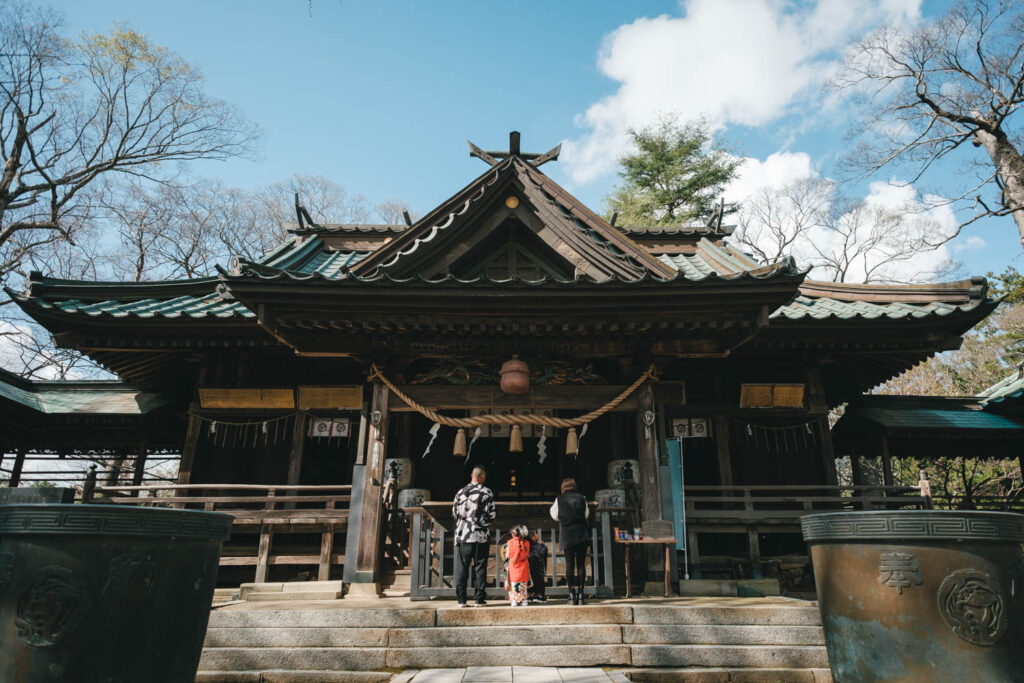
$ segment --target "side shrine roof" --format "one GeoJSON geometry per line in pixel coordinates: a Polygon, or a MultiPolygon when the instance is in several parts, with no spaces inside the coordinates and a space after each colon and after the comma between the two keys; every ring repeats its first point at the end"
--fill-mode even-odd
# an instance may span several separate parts
{"type": "Polygon", "coordinates": [[[145,391],[119,381],[95,380],[91,381],[43,380],[30,380],[0,369],[0,404],[15,404],[39,413],[50,414],[96,414],[119,415],[144,415],[166,405],[169,399],[158,393],[145,391]]]}
{"type": "Polygon", "coordinates": [[[997,383],[980,392],[979,396],[985,404],[998,403],[1011,399],[1015,399],[1024,397],[1024,363],[1012,373],[997,383]]]}

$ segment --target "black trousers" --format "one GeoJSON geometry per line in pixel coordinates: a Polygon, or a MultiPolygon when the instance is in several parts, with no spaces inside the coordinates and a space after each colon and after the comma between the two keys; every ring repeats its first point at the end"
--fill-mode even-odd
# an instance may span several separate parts
{"type": "Polygon", "coordinates": [[[546,569],[545,564],[531,560],[530,563],[530,573],[533,584],[529,594],[541,597],[545,597],[546,589],[546,577],[545,573],[546,569]]]}
{"type": "Polygon", "coordinates": [[[581,588],[585,585],[586,579],[586,567],[585,563],[587,550],[589,546],[589,540],[572,546],[565,549],[564,553],[566,564],[566,580],[569,588],[581,588]]]}
{"type": "Polygon", "coordinates": [[[455,586],[458,603],[465,603],[467,599],[467,586],[471,563],[473,566],[474,590],[474,599],[478,602],[484,601],[486,596],[487,567],[489,556],[489,543],[456,543],[455,570],[455,586]]]}

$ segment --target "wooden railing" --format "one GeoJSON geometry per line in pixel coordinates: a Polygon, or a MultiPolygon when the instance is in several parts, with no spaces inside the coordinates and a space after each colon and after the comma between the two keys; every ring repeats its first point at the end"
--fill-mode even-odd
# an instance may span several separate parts
{"type": "MultiPolygon", "coordinates": [[[[431,502],[419,507],[403,509],[410,522],[410,599],[425,600],[435,597],[455,597],[454,578],[455,550],[454,526],[451,520],[451,502],[431,502]]],[[[545,519],[550,503],[514,502],[497,502],[496,506],[498,517],[489,528],[491,548],[487,594],[489,598],[504,598],[502,565],[499,554],[500,545],[507,539],[509,527],[522,522],[537,530],[549,549],[549,562],[546,580],[551,582],[546,591],[548,596],[567,596],[569,588],[558,585],[560,556],[558,552],[558,525],[549,518],[545,519]]],[[[588,569],[585,593],[590,596],[609,597],[613,594],[613,574],[610,512],[591,508],[591,540],[586,560],[588,569]]],[[[469,591],[473,591],[471,575],[469,591]]]]}
{"type": "Polygon", "coordinates": [[[699,520],[743,523],[748,521],[761,524],[782,523],[796,524],[800,516],[814,512],[857,510],[912,508],[928,508],[931,500],[916,487],[797,485],[755,485],[751,486],[686,486],[685,499],[688,520],[699,520]]]}
{"type": "Polygon", "coordinates": [[[933,506],[937,509],[966,510],[983,510],[1013,512],[1024,512],[1024,494],[1018,493],[1002,496],[998,495],[952,496],[932,495],[933,506]]]}
{"type": "Polygon", "coordinates": [[[318,580],[328,580],[332,566],[345,564],[344,553],[334,553],[334,535],[347,529],[351,491],[351,485],[322,485],[178,484],[141,486],[91,486],[86,483],[82,503],[97,502],[141,506],[160,506],[224,512],[234,516],[233,528],[242,533],[259,533],[258,544],[226,543],[220,566],[255,566],[255,582],[266,582],[270,565],[314,565],[318,567],[318,580]],[[285,554],[272,552],[274,534],[302,534],[321,534],[320,553],[285,554]]]}

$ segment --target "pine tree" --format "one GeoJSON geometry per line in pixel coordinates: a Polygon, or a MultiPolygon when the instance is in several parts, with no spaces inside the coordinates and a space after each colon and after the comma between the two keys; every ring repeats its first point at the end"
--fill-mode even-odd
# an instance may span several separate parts
{"type": "MultiPolygon", "coordinates": [[[[713,145],[713,137],[705,120],[680,124],[672,117],[652,126],[628,131],[637,150],[620,159],[622,182],[606,200],[608,213],[618,212],[618,225],[654,225],[673,226],[709,221],[717,212],[719,199],[724,187],[734,176],[742,161],[713,145]]],[[[735,211],[736,205],[726,205],[726,213],[735,211]]]]}

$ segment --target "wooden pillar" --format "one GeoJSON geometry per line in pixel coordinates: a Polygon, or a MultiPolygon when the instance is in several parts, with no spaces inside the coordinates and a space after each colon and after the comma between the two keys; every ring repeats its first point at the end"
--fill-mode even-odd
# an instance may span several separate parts
{"type": "Polygon", "coordinates": [[[305,440],[306,440],[307,420],[305,415],[301,414],[296,414],[293,423],[292,441],[289,456],[289,461],[286,484],[291,485],[296,485],[300,483],[301,472],[305,440]]]}
{"type": "Polygon", "coordinates": [[[191,481],[191,476],[193,467],[202,424],[201,420],[193,414],[198,408],[194,403],[190,407],[190,412],[184,441],[182,449],[179,467],[178,484],[189,484],[191,481]]]}
{"type": "Polygon", "coordinates": [[[366,450],[366,462],[359,537],[359,546],[356,561],[357,578],[363,582],[377,584],[379,580],[380,548],[383,513],[381,501],[388,421],[388,411],[389,389],[382,384],[374,383],[366,450]]]}
{"type": "MultiPolygon", "coordinates": [[[[144,439],[138,444],[132,479],[132,486],[141,486],[143,481],[146,463],[148,456],[148,442],[144,439]]],[[[139,491],[131,491],[131,496],[139,496],[139,491]]]]}
{"type": "Polygon", "coordinates": [[[838,478],[836,468],[836,456],[833,443],[831,430],[829,426],[827,416],[823,416],[817,423],[816,428],[819,434],[821,457],[824,471],[826,485],[834,486],[838,485],[838,478]]]}
{"type": "Polygon", "coordinates": [[[863,480],[860,467],[859,454],[855,451],[850,453],[851,465],[851,474],[854,486],[859,486],[863,484],[863,480]]]}
{"type": "Polygon", "coordinates": [[[656,430],[653,425],[648,428],[644,420],[644,412],[654,410],[653,393],[651,382],[647,382],[637,390],[638,401],[637,424],[638,451],[640,466],[640,489],[642,496],[642,516],[644,520],[656,520],[662,518],[661,512],[659,479],[656,434],[656,430]]]}
{"type": "Polygon", "coordinates": [[[23,447],[19,447],[16,452],[16,456],[8,486],[13,488],[18,486],[20,482],[27,449],[23,447]]]}
{"type": "Polygon", "coordinates": [[[113,464],[104,481],[104,487],[117,486],[124,463],[126,459],[126,452],[120,451],[115,454],[113,464]]]}
{"type": "MultiPolygon", "coordinates": [[[[647,382],[638,389],[637,428],[638,452],[640,466],[639,477],[639,488],[642,497],[641,508],[642,521],[662,520],[661,496],[657,442],[657,431],[655,425],[648,426],[643,418],[646,411],[654,411],[653,389],[651,382],[647,382]]],[[[664,559],[656,545],[645,545],[648,575],[644,577],[644,582],[651,576],[664,571],[664,559]]]]}
{"type": "Polygon", "coordinates": [[[729,486],[733,485],[733,473],[731,460],[730,441],[730,435],[728,417],[719,415],[713,418],[714,435],[717,452],[720,483],[723,486],[729,486]]]}
{"type": "Polygon", "coordinates": [[[888,436],[883,436],[881,440],[881,447],[883,474],[883,483],[886,488],[894,486],[891,459],[888,436]]]}

